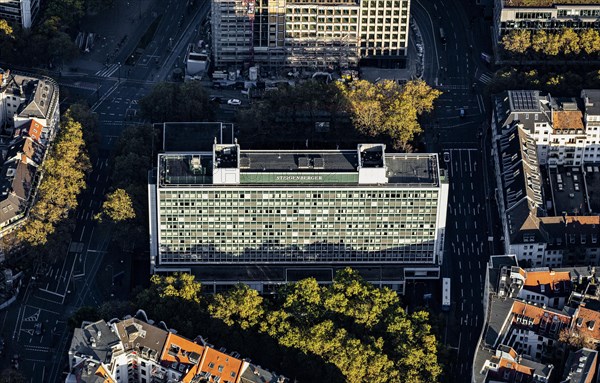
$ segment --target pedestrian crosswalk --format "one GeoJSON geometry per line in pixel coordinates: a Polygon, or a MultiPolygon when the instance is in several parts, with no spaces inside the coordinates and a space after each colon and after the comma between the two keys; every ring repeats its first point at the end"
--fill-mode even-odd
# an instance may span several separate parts
{"type": "Polygon", "coordinates": [[[120,65],[120,64],[116,63],[118,64],[113,64],[104,69],[100,70],[95,73],[96,76],[103,77],[110,77],[119,69],[120,65]]]}
{"type": "Polygon", "coordinates": [[[487,85],[491,84],[493,81],[491,76],[487,74],[484,73],[480,75],[478,79],[479,81],[487,85]]]}

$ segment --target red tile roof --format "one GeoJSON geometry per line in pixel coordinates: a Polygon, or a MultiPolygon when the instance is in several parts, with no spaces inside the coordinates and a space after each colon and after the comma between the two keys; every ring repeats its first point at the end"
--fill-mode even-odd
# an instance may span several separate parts
{"type": "Polygon", "coordinates": [[[201,369],[202,372],[208,372],[215,376],[219,376],[222,383],[229,382],[234,383],[239,381],[243,362],[240,360],[222,352],[210,348],[206,348],[201,369]]]}
{"type": "Polygon", "coordinates": [[[586,308],[582,303],[577,310],[573,318],[573,326],[581,335],[589,337],[599,342],[600,342],[600,312],[586,308]]]}
{"type": "Polygon", "coordinates": [[[35,140],[39,142],[41,137],[43,126],[39,123],[36,121],[32,119],[28,131],[28,135],[35,140]]]}

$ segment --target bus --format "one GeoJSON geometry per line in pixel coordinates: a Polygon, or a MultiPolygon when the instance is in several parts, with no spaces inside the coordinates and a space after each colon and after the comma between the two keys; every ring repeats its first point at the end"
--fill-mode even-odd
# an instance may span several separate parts
{"type": "Polygon", "coordinates": [[[448,311],[450,310],[451,302],[451,282],[450,278],[443,278],[442,283],[442,310],[444,311],[448,311]]]}
{"type": "Polygon", "coordinates": [[[446,39],[444,30],[442,29],[444,28],[440,28],[439,31],[440,39],[442,43],[446,43],[446,39]]]}

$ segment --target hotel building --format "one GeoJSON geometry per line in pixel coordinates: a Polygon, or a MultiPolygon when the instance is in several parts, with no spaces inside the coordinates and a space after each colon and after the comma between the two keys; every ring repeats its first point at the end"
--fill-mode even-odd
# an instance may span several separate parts
{"type": "Polygon", "coordinates": [[[166,152],[158,155],[157,171],[149,184],[151,236],[151,261],[153,272],[186,271],[198,275],[201,280],[229,284],[243,281],[260,290],[267,284],[277,284],[311,275],[330,282],[335,268],[351,266],[363,269],[368,280],[402,290],[406,279],[439,277],[439,266],[442,261],[448,186],[435,154],[386,153],[384,144],[360,144],[356,150],[321,150],[291,151],[243,150],[235,144],[215,144],[212,151],[198,152],[166,152]]]}

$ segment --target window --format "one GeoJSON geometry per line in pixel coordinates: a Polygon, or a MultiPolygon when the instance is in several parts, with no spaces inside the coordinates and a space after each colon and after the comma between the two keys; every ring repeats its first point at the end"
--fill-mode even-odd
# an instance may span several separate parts
{"type": "Polygon", "coordinates": [[[210,362],[208,365],[208,367],[212,369],[213,367],[214,369],[214,365],[215,366],[213,362],[210,362]]]}
{"type": "Polygon", "coordinates": [[[223,372],[224,366],[223,365],[219,365],[218,367],[218,371],[221,372],[223,372]]]}

